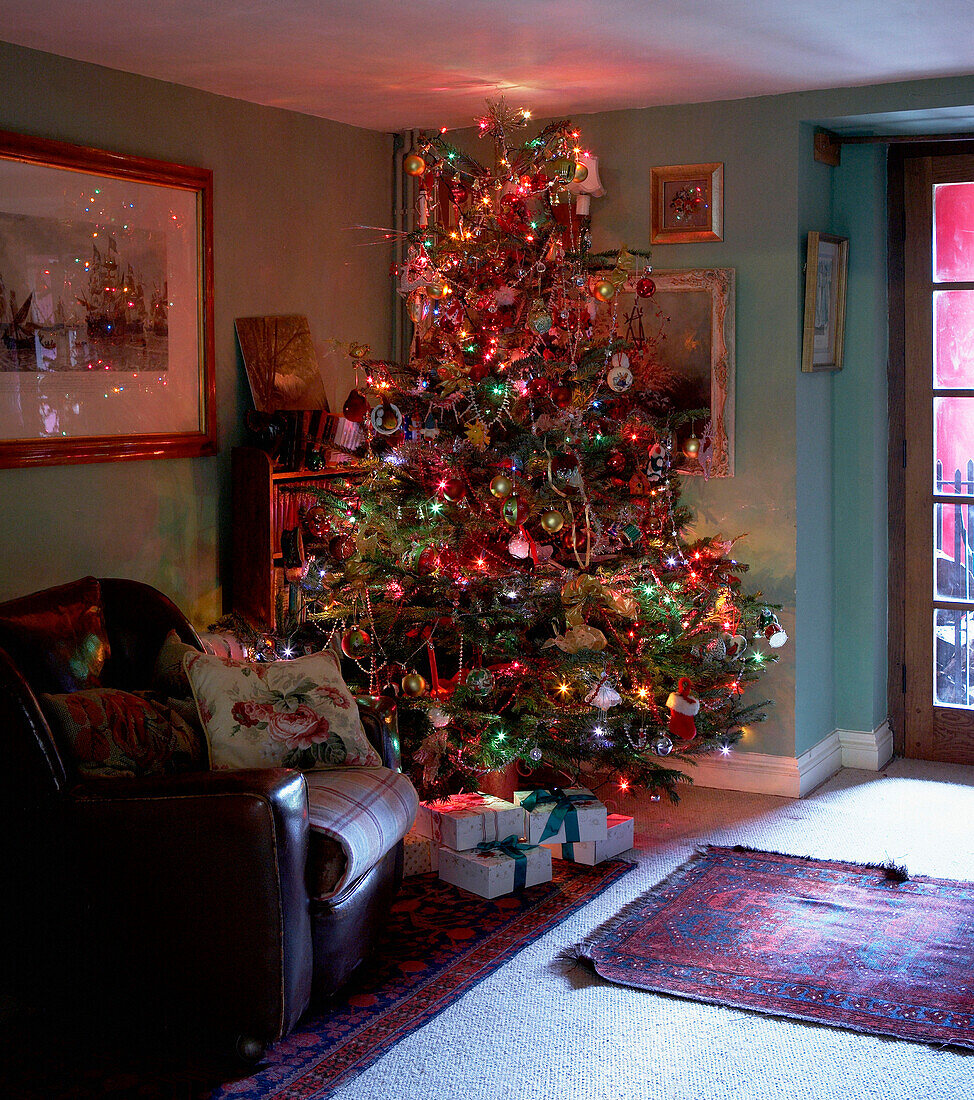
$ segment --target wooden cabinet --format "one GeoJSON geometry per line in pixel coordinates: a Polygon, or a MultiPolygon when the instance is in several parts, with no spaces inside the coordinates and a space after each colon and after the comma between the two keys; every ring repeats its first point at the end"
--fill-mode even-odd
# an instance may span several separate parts
{"type": "Polygon", "coordinates": [[[284,471],[275,469],[269,456],[257,447],[235,447],[232,452],[232,525],[231,608],[257,629],[273,632],[277,629],[277,594],[285,584],[280,532],[298,525],[302,510],[316,503],[316,490],[329,481],[354,475],[354,466],[333,466],[318,470],[284,471]]]}

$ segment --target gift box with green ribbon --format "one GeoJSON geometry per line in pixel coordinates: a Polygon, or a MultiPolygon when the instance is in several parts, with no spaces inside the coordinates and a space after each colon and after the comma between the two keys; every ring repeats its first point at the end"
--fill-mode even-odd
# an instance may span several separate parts
{"type": "Polygon", "coordinates": [[[584,841],[604,841],[607,837],[607,809],[587,788],[565,788],[556,787],[530,791],[515,791],[515,803],[527,812],[526,838],[532,843],[546,843],[557,844],[584,841]]]}
{"type": "Polygon", "coordinates": [[[634,821],[632,817],[610,813],[607,817],[607,838],[602,841],[582,841],[557,844],[544,843],[552,852],[553,857],[593,866],[612,858],[632,848],[634,844],[634,821]]]}
{"type": "Polygon", "coordinates": [[[511,834],[503,840],[480,842],[475,849],[458,852],[445,847],[440,849],[439,878],[443,881],[488,899],[499,897],[527,887],[550,881],[552,876],[551,851],[546,847],[524,843],[511,834]]]}
{"type": "Polygon", "coordinates": [[[469,850],[482,841],[495,841],[511,834],[521,837],[524,831],[524,810],[501,798],[478,792],[456,794],[444,800],[420,803],[414,829],[419,835],[430,838],[437,846],[441,845],[457,850],[469,850]]]}

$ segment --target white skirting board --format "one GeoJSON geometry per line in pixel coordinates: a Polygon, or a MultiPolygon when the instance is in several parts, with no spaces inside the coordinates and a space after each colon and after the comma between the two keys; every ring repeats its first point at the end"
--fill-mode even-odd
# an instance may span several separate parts
{"type": "Polygon", "coordinates": [[[835,730],[810,750],[796,758],[730,751],[727,755],[716,753],[698,759],[697,766],[686,769],[697,786],[796,797],[806,795],[843,767],[877,771],[888,762],[892,755],[892,732],[885,722],[874,731],[835,730]]]}

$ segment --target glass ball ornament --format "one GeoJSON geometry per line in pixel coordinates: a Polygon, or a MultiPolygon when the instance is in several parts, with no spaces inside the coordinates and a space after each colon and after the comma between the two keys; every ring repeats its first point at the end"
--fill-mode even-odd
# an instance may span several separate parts
{"type": "Polygon", "coordinates": [[[553,509],[546,512],[541,516],[540,523],[545,532],[552,535],[556,534],[562,530],[565,521],[562,513],[553,509]]]}
{"type": "Polygon", "coordinates": [[[344,655],[352,659],[360,659],[368,654],[372,647],[372,640],[369,634],[360,628],[354,627],[344,632],[341,639],[341,649],[344,655]]]}
{"type": "Polygon", "coordinates": [[[485,698],[493,691],[494,681],[494,675],[489,669],[481,668],[475,668],[468,672],[465,679],[465,684],[473,694],[481,698],[485,698]]]}
{"type": "Polygon", "coordinates": [[[653,752],[660,756],[668,756],[672,751],[674,746],[672,740],[666,735],[660,735],[653,743],[653,752]]]}
{"type": "Polygon", "coordinates": [[[426,171],[426,162],[424,158],[416,153],[407,153],[403,159],[403,170],[408,175],[416,177],[420,176],[426,171]]]}
{"type": "Polygon", "coordinates": [[[357,545],[355,539],[349,535],[334,536],[330,541],[328,548],[331,555],[338,560],[343,562],[347,562],[354,556],[357,551],[357,545]]]}
{"type": "Polygon", "coordinates": [[[401,411],[396,405],[389,403],[384,403],[373,408],[371,414],[371,423],[374,430],[380,435],[391,436],[403,427],[403,417],[401,411]]]}
{"type": "Polygon", "coordinates": [[[304,518],[304,524],[310,538],[320,541],[328,534],[328,513],[322,506],[316,505],[309,509],[304,518]]]}
{"type": "Polygon", "coordinates": [[[461,478],[449,478],[444,485],[442,490],[444,498],[451,503],[456,503],[464,498],[466,491],[466,484],[461,478]]]}
{"type": "Polygon", "coordinates": [[[615,296],[616,288],[614,284],[607,280],[600,280],[595,285],[593,292],[595,298],[602,302],[608,302],[615,296]]]}
{"type": "Polygon", "coordinates": [[[354,388],[347,397],[343,407],[343,417],[353,423],[362,423],[371,411],[368,401],[362,392],[354,388]]]}
{"type": "Polygon", "coordinates": [[[572,391],[570,387],[562,385],[553,387],[550,394],[553,404],[558,408],[563,409],[570,408],[572,401],[572,391]]]}
{"type": "Polygon", "coordinates": [[[682,450],[685,456],[692,459],[696,459],[699,455],[701,443],[698,437],[692,435],[683,442],[682,450]]]}
{"type": "Polygon", "coordinates": [[[498,499],[504,500],[512,495],[514,488],[512,480],[504,474],[495,476],[491,481],[489,487],[492,495],[498,499]]]}
{"type": "Polygon", "coordinates": [[[437,300],[443,298],[447,292],[447,287],[445,283],[441,282],[435,282],[426,287],[426,293],[428,297],[437,300]]]}
{"type": "Polygon", "coordinates": [[[450,715],[440,707],[434,706],[429,709],[428,716],[432,726],[437,729],[445,728],[450,723],[450,715]]]}
{"type": "Polygon", "coordinates": [[[652,297],[656,290],[656,285],[653,279],[647,277],[643,277],[638,280],[636,284],[636,292],[639,297],[647,298],[652,297]]]}
{"type": "Polygon", "coordinates": [[[512,528],[516,528],[524,524],[528,518],[529,510],[528,505],[522,500],[514,496],[510,496],[504,501],[503,508],[503,514],[505,522],[512,528]]]}
{"type": "Polygon", "coordinates": [[[575,183],[582,183],[589,177],[589,168],[583,163],[579,162],[576,165],[573,179],[575,183]]]}
{"type": "Polygon", "coordinates": [[[528,753],[529,758],[535,763],[541,762],[542,757],[542,752],[539,748],[535,746],[528,753]]]}
{"type": "Polygon", "coordinates": [[[400,685],[403,694],[411,698],[418,698],[424,695],[427,689],[427,684],[424,677],[417,672],[411,672],[403,676],[400,685]]]}

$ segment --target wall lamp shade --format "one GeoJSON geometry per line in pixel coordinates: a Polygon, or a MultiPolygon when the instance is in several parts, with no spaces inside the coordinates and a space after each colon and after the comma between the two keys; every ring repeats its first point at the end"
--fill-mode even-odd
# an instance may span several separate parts
{"type": "Polygon", "coordinates": [[[596,197],[603,197],[606,193],[599,176],[598,156],[579,156],[576,161],[588,169],[588,173],[584,180],[571,182],[568,186],[568,190],[577,197],[577,214],[582,216],[589,215],[591,198],[596,197]]]}

